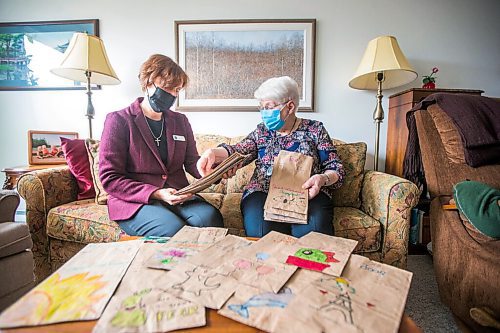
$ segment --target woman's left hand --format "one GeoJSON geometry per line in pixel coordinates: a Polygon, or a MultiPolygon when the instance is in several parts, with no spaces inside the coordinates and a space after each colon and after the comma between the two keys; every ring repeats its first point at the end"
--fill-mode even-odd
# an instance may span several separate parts
{"type": "Polygon", "coordinates": [[[304,189],[308,189],[309,199],[311,199],[315,197],[320,191],[321,187],[325,185],[326,181],[325,177],[319,174],[317,174],[312,176],[303,184],[302,188],[304,189]]]}

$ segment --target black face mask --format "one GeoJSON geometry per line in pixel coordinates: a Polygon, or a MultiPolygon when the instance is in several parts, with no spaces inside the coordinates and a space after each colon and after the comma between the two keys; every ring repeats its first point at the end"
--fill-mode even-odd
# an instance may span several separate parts
{"type": "Polygon", "coordinates": [[[155,112],[160,113],[167,110],[172,106],[175,101],[176,97],[160,88],[159,88],[155,86],[156,88],[155,92],[154,92],[150,97],[148,92],[148,95],[149,103],[152,108],[155,112]]]}

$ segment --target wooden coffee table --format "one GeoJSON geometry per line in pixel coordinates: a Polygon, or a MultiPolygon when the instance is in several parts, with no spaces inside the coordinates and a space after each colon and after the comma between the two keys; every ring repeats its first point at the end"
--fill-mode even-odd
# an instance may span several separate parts
{"type": "MultiPolygon", "coordinates": [[[[220,315],[215,310],[207,309],[207,325],[203,327],[192,329],[178,330],[174,332],[211,333],[249,333],[264,332],[262,331],[235,321],[220,315]]],[[[57,333],[84,333],[91,332],[97,321],[83,321],[78,322],[74,322],[23,328],[0,330],[0,332],[21,333],[40,333],[44,332],[57,333]]],[[[423,333],[423,331],[417,326],[413,320],[406,315],[403,316],[398,333],[423,333]]]]}

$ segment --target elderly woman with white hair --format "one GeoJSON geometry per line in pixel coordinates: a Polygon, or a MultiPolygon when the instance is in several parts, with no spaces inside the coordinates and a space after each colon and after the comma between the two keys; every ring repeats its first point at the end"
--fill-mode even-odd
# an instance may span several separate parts
{"type": "Polygon", "coordinates": [[[212,167],[222,161],[234,152],[251,155],[253,159],[246,159],[247,164],[256,159],[256,168],[249,183],[245,188],[241,203],[241,209],[243,216],[246,235],[252,237],[261,237],[272,230],[300,237],[312,231],[319,232],[330,235],[334,235],[332,191],[342,185],[345,172],[336,150],[327,131],[321,122],[307,119],[300,119],[296,115],[299,103],[299,91],[297,83],[287,76],[268,79],[256,90],[254,95],[260,104],[259,108],[263,122],[245,138],[240,142],[233,145],[223,144],[216,148],[205,151],[196,165],[201,175],[207,175],[212,171],[212,167]],[[308,224],[294,224],[275,222],[264,220],[264,206],[268,193],[274,160],[281,150],[296,152],[313,157],[313,165],[310,178],[303,184],[303,189],[308,189],[309,199],[308,224]]]}

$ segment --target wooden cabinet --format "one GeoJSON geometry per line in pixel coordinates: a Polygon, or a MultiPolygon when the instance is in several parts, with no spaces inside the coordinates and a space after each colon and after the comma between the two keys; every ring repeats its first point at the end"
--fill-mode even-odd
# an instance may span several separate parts
{"type": "Polygon", "coordinates": [[[408,132],[406,121],[406,113],[410,110],[423,99],[429,95],[435,93],[443,93],[464,94],[481,95],[484,91],[480,90],[460,89],[432,89],[412,88],[390,96],[389,99],[389,105],[387,137],[386,151],[385,172],[402,177],[403,175],[403,162],[407,144],[408,132]]]}

